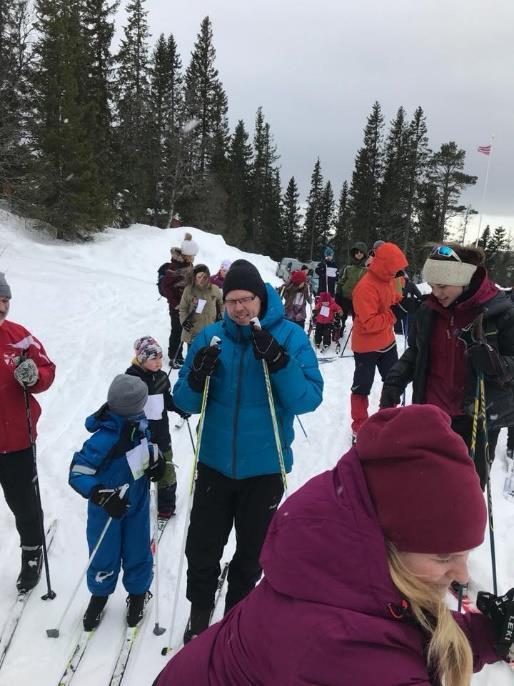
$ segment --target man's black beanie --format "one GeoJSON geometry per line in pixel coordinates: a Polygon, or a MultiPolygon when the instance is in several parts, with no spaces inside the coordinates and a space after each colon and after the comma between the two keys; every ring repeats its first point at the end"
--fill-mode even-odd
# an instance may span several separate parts
{"type": "Polygon", "coordinates": [[[246,260],[240,259],[233,262],[225,277],[223,285],[223,297],[225,298],[232,290],[244,290],[252,292],[259,297],[264,307],[267,302],[267,293],[265,284],[255,266],[246,260]]]}

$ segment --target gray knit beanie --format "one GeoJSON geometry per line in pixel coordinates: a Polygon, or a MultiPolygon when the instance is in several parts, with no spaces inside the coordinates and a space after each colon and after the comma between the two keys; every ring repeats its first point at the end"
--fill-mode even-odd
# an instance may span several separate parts
{"type": "Polygon", "coordinates": [[[4,273],[0,273],[0,297],[7,298],[12,298],[11,290],[9,286],[6,281],[4,273]]]}
{"type": "Polygon", "coordinates": [[[115,377],[110,386],[108,392],[107,400],[109,408],[113,413],[123,416],[134,416],[142,413],[148,397],[148,386],[138,377],[125,374],[120,374],[115,377]]]}

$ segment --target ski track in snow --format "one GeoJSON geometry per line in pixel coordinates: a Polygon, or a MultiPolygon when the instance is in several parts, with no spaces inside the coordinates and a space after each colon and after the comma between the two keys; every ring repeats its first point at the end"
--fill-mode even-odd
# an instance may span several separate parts
{"type": "MultiPolygon", "coordinates": [[[[38,462],[41,490],[47,522],[56,516],[60,521],[50,555],[51,580],[58,598],[44,602],[39,597],[46,591],[44,577],[31,597],[0,674],[0,685],[56,686],[73,645],[89,595],[84,581],[56,639],[48,639],[45,630],[55,626],[88,559],[85,533],[86,502],[67,485],[70,458],[88,436],[83,421],[104,402],[110,380],[130,365],[133,341],[144,333],[154,335],[166,351],[169,332],[168,308],[164,299],[157,299],[156,274],[158,266],[168,259],[169,248],[181,242],[185,229],[162,230],[137,224],[129,230],[107,230],[90,243],[74,246],[27,232],[24,221],[0,211],[0,269],[6,272],[13,294],[9,318],[26,326],[43,344],[58,370],[53,388],[38,397],[44,411],[39,423],[38,462]]],[[[331,467],[350,446],[350,392],[354,359],[346,358],[319,367],[325,380],[324,401],[315,413],[300,416],[310,441],[295,421],[294,468],[287,480],[291,493],[312,476],[331,467]]],[[[187,428],[174,429],[174,417],[170,417],[174,458],[178,466],[178,514],[168,525],[160,544],[160,584],[159,623],[168,629],[171,615],[193,453],[187,428]]],[[[116,592],[107,604],[103,620],[74,679],[75,686],[101,686],[108,681],[123,635],[126,594],[120,580],[116,592]]],[[[507,534],[514,529],[514,505],[502,499],[504,474],[501,458],[505,450],[505,432],[501,434],[492,476],[499,585],[501,592],[514,585],[514,539],[507,534]]],[[[123,686],[149,686],[167,661],[159,653],[169,639],[168,631],[160,638],[153,636],[155,602],[134,650],[123,686]]],[[[0,618],[4,618],[15,597],[15,580],[19,570],[20,551],[11,513],[0,496],[0,545],[3,552],[0,568],[0,618]]],[[[222,237],[187,228],[201,247],[195,263],[205,262],[214,274],[222,260],[246,256],[258,267],[265,280],[278,284],[271,259],[258,255],[246,255],[224,243],[222,237]]],[[[471,554],[470,573],[481,588],[492,588],[488,533],[482,547],[471,554]]],[[[471,680],[473,686],[506,686],[514,681],[511,671],[504,665],[489,666],[471,680]]],[[[180,643],[190,607],[185,598],[185,564],[173,645],[180,643]]],[[[377,410],[381,384],[377,375],[370,399],[370,411],[377,410]]],[[[231,536],[223,559],[229,559],[235,544],[231,536]]],[[[225,601],[221,597],[215,619],[220,618],[225,601]]],[[[194,434],[196,418],[189,420],[194,434]]],[[[170,378],[173,384],[178,372],[173,371],[170,378]]]]}

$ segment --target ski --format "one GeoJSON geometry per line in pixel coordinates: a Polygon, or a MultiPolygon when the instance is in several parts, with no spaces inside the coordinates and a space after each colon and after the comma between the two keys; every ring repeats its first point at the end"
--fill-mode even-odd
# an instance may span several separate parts
{"type": "Polygon", "coordinates": [[[228,574],[229,568],[229,564],[230,563],[226,562],[223,567],[218,580],[215,597],[214,604],[211,614],[211,621],[212,619],[222,593],[223,587],[228,574]]]}
{"type": "Polygon", "coordinates": [[[69,686],[81,662],[90,640],[96,629],[94,629],[90,631],[82,630],[80,635],[72,651],[69,659],[66,665],[62,675],[58,683],[58,686],[69,686]]]}
{"type": "Polygon", "coordinates": [[[329,363],[336,361],[338,358],[339,360],[339,356],[335,356],[331,357],[317,357],[318,363],[318,364],[322,364],[329,363]]]}
{"type": "Polygon", "coordinates": [[[135,627],[126,627],[123,642],[118,654],[114,668],[109,682],[109,686],[118,686],[122,683],[134,645],[142,627],[143,627],[148,613],[148,608],[152,597],[151,594],[145,604],[144,615],[135,627]]]}
{"type": "MultiPolygon", "coordinates": [[[[34,589],[29,590],[31,591],[18,593],[16,599],[7,616],[0,639],[0,669],[4,661],[25,608],[28,600],[31,594],[34,589]]],[[[49,551],[57,526],[57,520],[53,520],[46,531],[46,538],[47,548],[49,551]]]]}

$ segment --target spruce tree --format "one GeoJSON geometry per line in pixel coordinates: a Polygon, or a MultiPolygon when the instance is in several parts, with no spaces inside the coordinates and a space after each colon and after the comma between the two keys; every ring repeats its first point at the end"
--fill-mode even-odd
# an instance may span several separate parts
{"type": "Polygon", "coordinates": [[[417,222],[420,212],[420,204],[427,173],[427,166],[431,152],[429,148],[426,120],[422,107],[418,107],[415,111],[407,131],[406,144],[407,150],[405,172],[406,189],[405,212],[403,231],[403,240],[401,246],[405,254],[413,255],[418,252],[417,247],[419,243],[419,226],[417,222]]]}
{"type": "Polygon", "coordinates": [[[321,256],[322,250],[326,243],[326,234],[324,233],[323,218],[323,197],[324,187],[320,161],[318,157],[311,176],[311,184],[307,202],[304,225],[302,233],[300,249],[302,259],[312,260],[321,256]]]}
{"type": "Polygon", "coordinates": [[[281,187],[280,172],[277,167],[271,167],[266,177],[264,192],[264,201],[262,221],[262,252],[267,255],[276,260],[280,260],[283,255],[284,246],[281,234],[281,187]]]}
{"type": "Polygon", "coordinates": [[[398,244],[403,244],[403,231],[407,211],[408,191],[407,165],[408,161],[407,129],[406,114],[404,108],[400,107],[390,126],[390,130],[385,144],[383,180],[380,186],[380,212],[379,225],[377,229],[378,238],[390,240],[398,244]]]}
{"type": "Polygon", "coordinates": [[[349,204],[350,220],[352,231],[352,240],[360,240],[370,245],[377,239],[377,228],[379,220],[379,195],[383,164],[382,139],[383,119],[380,104],[375,102],[368,118],[364,133],[364,144],[357,154],[349,194],[349,204]]]}
{"type": "Polygon", "coordinates": [[[339,260],[347,260],[349,255],[351,239],[349,220],[348,199],[348,183],[345,179],[340,193],[337,210],[337,215],[335,225],[334,249],[339,260]]]}
{"type": "Polygon", "coordinates": [[[115,137],[118,199],[117,204],[122,223],[127,224],[145,220],[147,215],[146,210],[150,201],[150,153],[151,149],[149,104],[150,100],[150,71],[149,58],[147,12],[144,8],[144,0],[132,0],[127,6],[128,20],[117,58],[117,70],[115,87],[116,99],[116,126],[115,137]]]}
{"type": "Polygon", "coordinates": [[[245,240],[245,227],[249,226],[250,220],[250,205],[252,162],[253,153],[248,134],[243,121],[239,119],[229,145],[228,153],[226,179],[226,186],[228,194],[228,199],[226,211],[226,228],[224,235],[227,242],[240,246],[245,240]]]}
{"type": "Polygon", "coordinates": [[[283,249],[283,256],[293,257],[297,256],[300,242],[300,225],[301,217],[299,201],[299,191],[294,176],[289,181],[287,188],[282,199],[282,207],[281,224],[282,228],[281,235],[281,241],[283,249]]]}
{"type": "Polygon", "coordinates": [[[320,231],[323,244],[327,245],[333,236],[335,227],[334,224],[334,217],[335,205],[333,192],[331,183],[328,179],[326,183],[322,194],[320,212],[320,231]]]}

